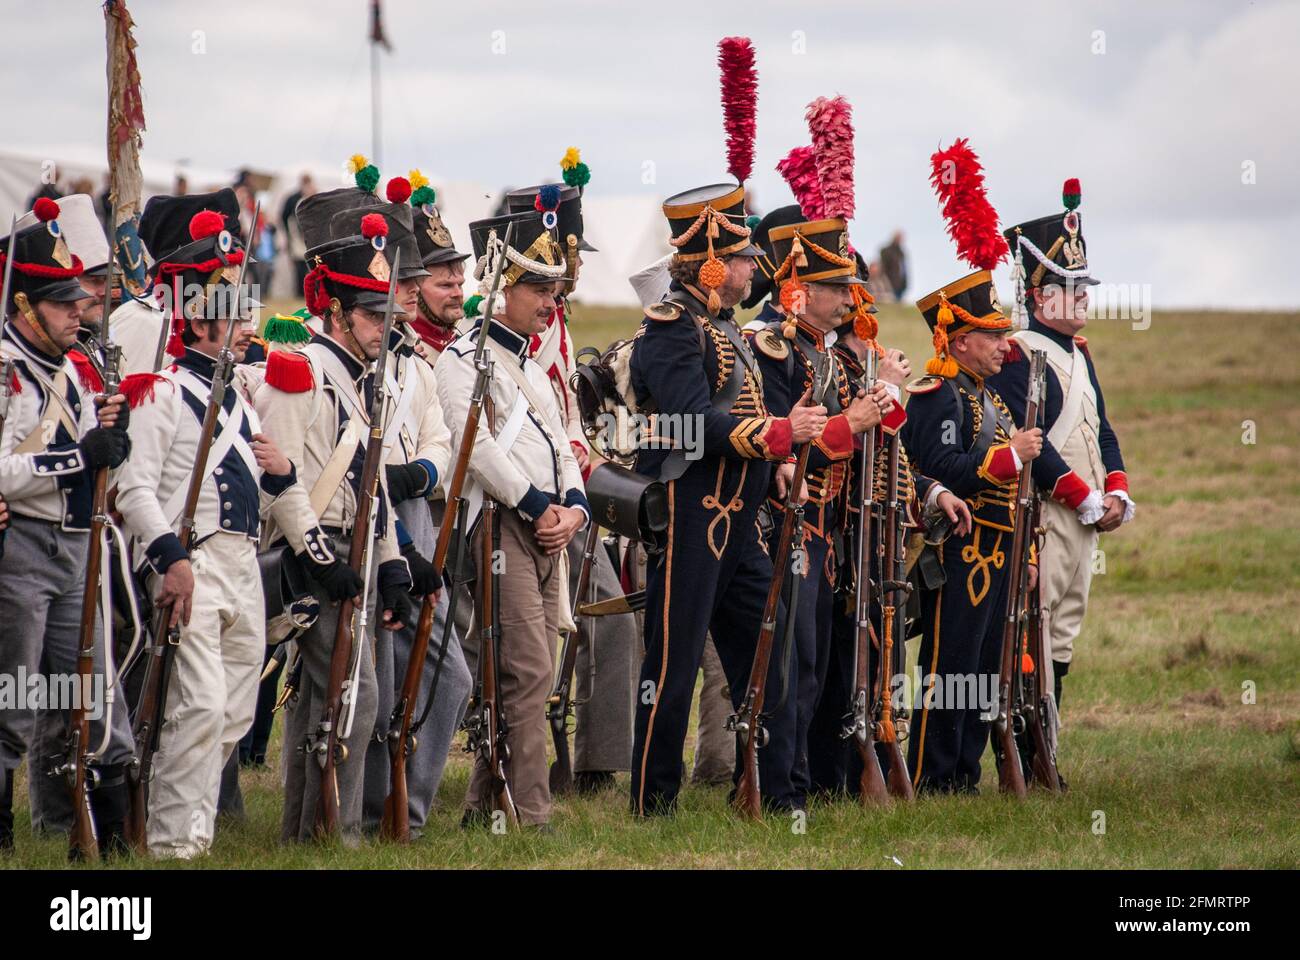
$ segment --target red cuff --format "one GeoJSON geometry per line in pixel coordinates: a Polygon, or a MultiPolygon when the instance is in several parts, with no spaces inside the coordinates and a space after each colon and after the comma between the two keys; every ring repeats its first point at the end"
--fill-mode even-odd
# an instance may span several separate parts
{"type": "Polygon", "coordinates": [[[1070,471],[1059,478],[1052,489],[1051,498],[1071,509],[1076,509],[1091,492],[1089,487],[1076,472],[1070,471]]]}
{"type": "Polygon", "coordinates": [[[832,461],[842,460],[850,458],[853,453],[853,434],[846,415],[838,414],[828,419],[822,434],[815,442],[817,447],[832,461]]]}
{"type": "Polygon", "coordinates": [[[897,433],[905,423],[907,419],[905,409],[900,403],[895,402],[890,411],[882,420],[880,427],[887,435],[893,435],[897,433]]]}
{"type": "Polygon", "coordinates": [[[1118,470],[1108,473],[1105,479],[1105,493],[1112,493],[1116,491],[1122,491],[1126,493],[1129,491],[1126,472],[1118,470]]]}
{"type": "Polygon", "coordinates": [[[1009,444],[1000,444],[990,448],[983,463],[978,472],[982,476],[996,483],[1003,484],[1008,483],[1017,479],[1018,473],[1015,463],[1015,459],[1009,444]]]}
{"type": "Polygon", "coordinates": [[[763,432],[762,440],[769,453],[769,459],[776,461],[783,461],[792,453],[792,429],[788,418],[772,418],[763,432]]]}

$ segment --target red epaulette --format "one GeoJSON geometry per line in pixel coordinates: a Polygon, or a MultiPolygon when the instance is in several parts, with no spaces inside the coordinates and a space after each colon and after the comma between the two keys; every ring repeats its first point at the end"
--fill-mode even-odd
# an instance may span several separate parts
{"type": "Polygon", "coordinates": [[[89,358],[82,351],[75,349],[70,349],[67,353],[68,358],[74,366],[83,389],[93,393],[100,393],[103,389],[103,382],[98,372],[89,358]]]}
{"type": "Polygon", "coordinates": [[[300,393],[314,389],[314,379],[309,361],[303,356],[291,351],[277,350],[270,353],[267,359],[265,383],[286,393],[300,393]]]}
{"type": "Polygon", "coordinates": [[[147,400],[151,401],[155,399],[156,386],[160,382],[171,383],[168,379],[156,373],[141,372],[129,375],[122,380],[118,392],[126,397],[129,409],[135,409],[147,400]]]}
{"type": "Polygon", "coordinates": [[[1009,363],[1018,362],[1024,359],[1024,355],[1020,347],[1019,342],[1014,339],[1009,338],[1007,342],[1009,347],[1008,352],[1003,361],[1004,364],[1009,363]]]}
{"type": "Polygon", "coordinates": [[[1090,357],[1090,352],[1089,352],[1086,338],[1082,336],[1076,336],[1073,338],[1076,346],[1077,346],[1083,351],[1085,355],[1090,357]]]}

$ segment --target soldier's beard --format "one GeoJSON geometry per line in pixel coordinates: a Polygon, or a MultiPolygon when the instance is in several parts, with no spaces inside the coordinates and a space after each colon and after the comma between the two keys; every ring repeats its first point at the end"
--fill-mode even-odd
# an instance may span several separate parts
{"type": "Polygon", "coordinates": [[[432,324],[436,326],[449,329],[455,326],[455,321],[446,321],[436,315],[428,306],[422,294],[417,293],[417,309],[421,317],[432,324]]]}

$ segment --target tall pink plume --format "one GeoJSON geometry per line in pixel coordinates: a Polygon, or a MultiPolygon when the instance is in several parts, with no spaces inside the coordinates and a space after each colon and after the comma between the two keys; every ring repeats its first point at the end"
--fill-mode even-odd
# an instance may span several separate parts
{"type": "Polygon", "coordinates": [[[854,214],[854,136],[851,105],[842,95],[831,98],[820,97],[809,104],[805,115],[809,128],[823,202],[823,216],[850,219],[854,214]]]}
{"type": "Polygon", "coordinates": [[[728,171],[742,184],[751,174],[753,165],[756,124],[756,108],[758,79],[752,42],[747,37],[727,37],[719,42],[718,64],[721,72],[721,90],[727,146],[728,171]]]}
{"type": "Polygon", "coordinates": [[[976,269],[990,270],[1007,258],[1009,251],[1007,242],[998,229],[998,215],[988,200],[982,169],[978,157],[970,148],[966,138],[959,138],[948,149],[934,153],[931,158],[932,168],[931,181],[942,207],[942,213],[947,223],[947,232],[956,244],[958,256],[976,269]]]}
{"type": "Polygon", "coordinates": [[[788,155],[777,164],[776,168],[789,185],[796,200],[806,218],[813,220],[825,218],[823,197],[813,149],[810,145],[792,149],[788,155]]]}

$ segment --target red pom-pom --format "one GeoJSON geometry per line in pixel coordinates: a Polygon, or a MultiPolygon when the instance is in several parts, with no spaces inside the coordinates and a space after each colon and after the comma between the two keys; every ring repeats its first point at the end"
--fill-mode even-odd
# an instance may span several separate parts
{"type": "Polygon", "coordinates": [[[293,393],[301,393],[313,389],[314,381],[311,366],[306,357],[292,351],[276,350],[269,354],[266,364],[266,383],[284,392],[293,393]]]}
{"type": "Polygon", "coordinates": [[[217,235],[225,227],[225,219],[222,214],[216,211],[206,209],[200,211],[193,216],[189,225],[189,233],[192,240],[198,240],[217,235]]]}
{"type": "Polygon", "coordinates": [[[411,195],[412,189],[409,180],[399,175],[389,180],[386,189],[386,196],[389,202],[400,204],[406,202],[411,195]]]}
{"type": "Polygon", "coordinates": [[[718,62],[721,73],[721,94],[727,143],[728,171],[741,183],[748,179],[753,167],[758,79],[752,42],[747,37],[727,37],[719,42],[718,62]]]}
{"type": "Polygon", "coordinates": [[[1007,242],[998,229],[998,215],[988,201],[981,164],[964,137],[955,141],[948,150],[934,153],[931,158],[932,167],[931,182],[942,205],[942,213],[947,222],[947,231],[956,244],[958,256],[976,269],[990,270],[1007,257],[1009,250],[1007,242]]]}
{"type": "Polygon", "coordinates": [[[59,205],[53,200],[47,197],[38,197],[34,204],[33,211],[38,219],[43,222],[48,222],[55,219],[59,216],[60,210],[59,205]]]}
{"type": "Polygon", "coordinates": [[[1064,194],[1081,194],[1081,188],[1079,179],[1075,178],[1069,178],[1064,182],[1063,191],[1064,194]]]}
{"type": "Polygon", "coordinates": [[[364,216],[361,221],[361,235],[367,239],[371,239],[377,236],[388,236],[389,228],[387,221],[381,214],[371,213],[364,216]]]}

